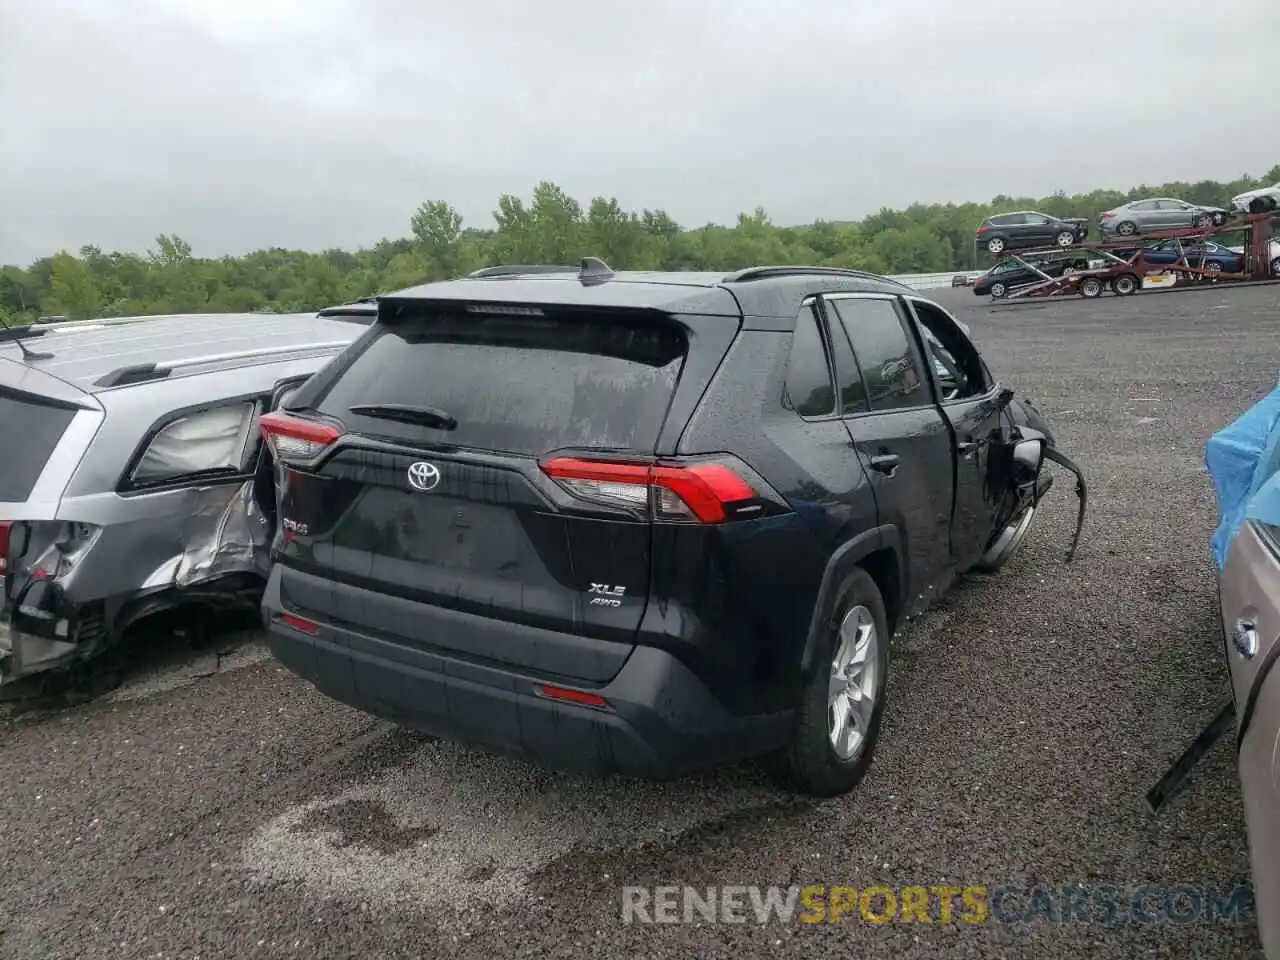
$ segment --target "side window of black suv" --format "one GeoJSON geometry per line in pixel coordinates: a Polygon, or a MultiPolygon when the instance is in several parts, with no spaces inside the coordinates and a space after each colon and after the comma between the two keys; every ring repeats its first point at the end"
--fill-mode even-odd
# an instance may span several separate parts
{"type": "Polygon", "coordinates": [[[931,402],[921,360],[904,324],[905,319],[895,299],[880,297],[831,298],[828,303],[848,338],[862,375],[872,411],[882,411],[920,406],[931,402]]]}
{"type": "Polygon", "coordinates": [[[798,316],[792,342],[782,401],[784,409],[793,410],[803,417],[820,417],[833,413],[835,393],[830,363],[814,305],[805,305],[798,316]]]}

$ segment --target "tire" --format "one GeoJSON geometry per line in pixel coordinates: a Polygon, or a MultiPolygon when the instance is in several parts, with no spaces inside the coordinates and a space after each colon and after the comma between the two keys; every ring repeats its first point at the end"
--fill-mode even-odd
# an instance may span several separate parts
{"type": "Polygon", "coordinates": [[[1210,215],[1206,214],[1197,216],[1193,222],[1193,226],[1197,228],[1209,228],[1214,222],[1214,217],[1210,215]]]}
{"type": "Polygon", "coordinates": [[[1116,234],[1123,236],[1133,236],[1138,232],[1136,224],[1130,221],[1124,221],[1117,225],[1116,230],[1116,234]]]}
{"type": "Polygon", "coordinates": [[[1112,288],[1117,296],[1125,296],[1132,295],[1140,289],[1141,284],[1136,276],[1129,274],[1121,274],[1113,279],[1112,284],[1112,288]]]}
{"type": "Polygon", "coordinates": [[[1056,242],[1059,247],[1069,247],[1074,245],[1076,238],[1074,233],[1070,231],[1061,231],[1056,238],[1056,242]]]}
{"type": "Polygon", "coordinates": [[[1207,282],[1215,282],[1223,269],[1221,263],[1213,261],[1204,262],[1202,269],[1206,272],[1202,276],[1207,282]]]}
{"type": "Polygon", "coordinates": [[[1006,249],[1006,243],[1004,239],[999,237],[992,237],[987,241],[986,246],[987,251],[992,254],[1000,254],[1006,249]]]}
{"type": "Polygon", "coordinates": [[[885,699],[889,644],[886,613],[882,596],[870,574],[857,567],[843,583],[835,613],[825,627],[816,675],[803,690],[791,739],[776,758],[775,769],[787,786],[802,794],[817,797],[835,797],[849,792],[862,780],[870,766],[878,739],[885,699]],[[851,680],[847,689],[868,697],[866,711],[848,710],[851,722],[857,716],[860,740],[847,756],[834,746],[831,702],[837,664],[849,649],[848,643],[865,658],[860,685],[851,680]],[[874,666],[868,671],[865,667],[874,653],[874,666]]]}
{"type": "Polygon", "coordinates": [[[1275,209],[1276,205],[1276,200],[1272,197],[1255,197],[1249,203],[1248,212],[1252,214],[1267,212],[1275,209]]]}
{"type": "Polygon", "coordinates": [[[1088,277],[1081,281],[1079,291],[1082,296],[1089,299],[1096,298],[1102,293],[1102,282],[1094,277],[1088,277]]]}
{"type": "Polygon", "coordinates": [[[989,292],[993,299],[998,299],[1002,298],[1006,295],[1007,291],[1005,284],[1002,282],[996,282],[991,287],[989,292]]]}
{"type": "Polygon", "coordinates": [[[1271,276],[1276,279],[1280,279],[1280,257],[1276,257],[1270,261],[1270,268],[1271,276]]]}
{"type": "Polygon", "coordinates": [[[978,570],[992,574],[1005,566],[1022,545],[1034,519],[1036,507],[1030,504],[1011,518],[1006,527],[995,536],[976,566],[978,570]]]}
{"type": "Polygon", "coordinates": [[[1219,212],[1212,215],[1212,220],[1214,225],[1219,226],[1223,225],[1226,221],[1228,215],[1224,213],[1219,212]]]}

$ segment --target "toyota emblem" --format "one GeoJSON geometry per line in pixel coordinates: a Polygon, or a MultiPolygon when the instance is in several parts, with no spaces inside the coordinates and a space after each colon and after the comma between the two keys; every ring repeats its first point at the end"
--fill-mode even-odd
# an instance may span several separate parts
{"type": "Polygon", "coordinates": [[[411,464],[406,472],[409,485],[415,490],[425,492],[434,489],[440,481],[440,470],[431,463],[419,461],[411,464]]]}

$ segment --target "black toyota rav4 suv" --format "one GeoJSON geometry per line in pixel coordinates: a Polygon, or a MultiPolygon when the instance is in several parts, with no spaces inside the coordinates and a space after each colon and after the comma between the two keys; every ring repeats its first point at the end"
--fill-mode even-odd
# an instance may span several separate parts
{"type": "Polygon", "coordinates": [[[375,324],[261,424],[276,462],[280,517],[263,611],[275,657],[334,699],[441,737],[531,757],[558,769],[663,777],[765,753],[800,791],[828,796],[852,789],[869,764],[881,719],[891,632],[972,567],[997,568],[1019,547],[1050,477],[1044,459],[1066,463],[1035,408],[995,382],[961,325],[935,304],[896,282],[852,271],[785,267],[718,273],[617,273],[590,257],[579,267],[497,267],[380,299],[375,324]]]}

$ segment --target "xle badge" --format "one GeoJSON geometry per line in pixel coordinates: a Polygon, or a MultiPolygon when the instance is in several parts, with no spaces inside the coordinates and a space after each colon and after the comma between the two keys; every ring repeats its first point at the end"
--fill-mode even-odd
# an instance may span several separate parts
{"type": "Polygon", "coordinates": [[[598,583],[591,583],[587,592],[594,595],[588,604],[613,607],[619,607],[621,602],[620,598],[625,595],[626,588],[622,586],[616,586],[598,583]]]}

